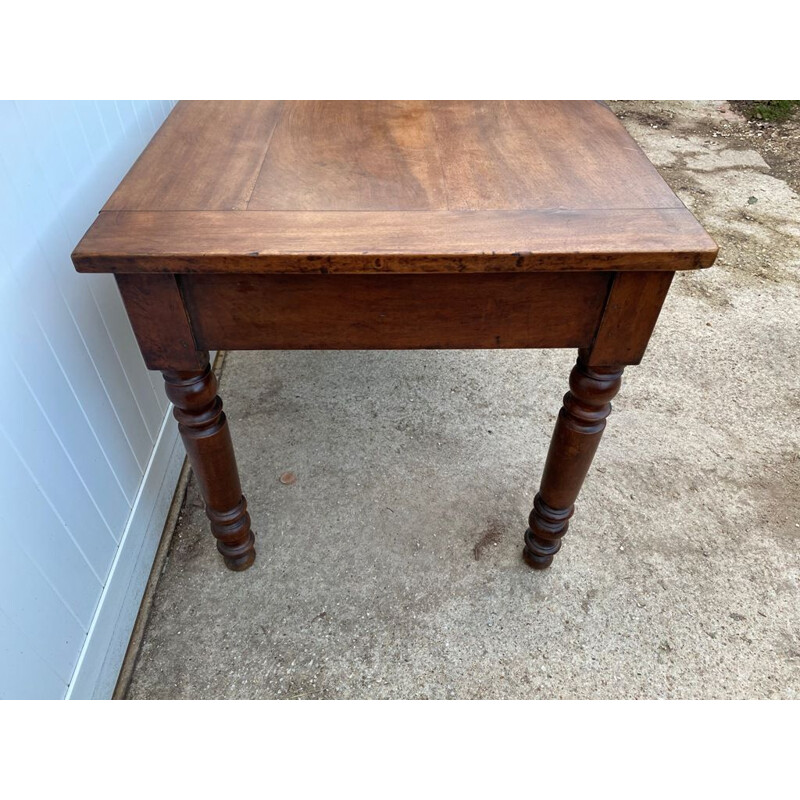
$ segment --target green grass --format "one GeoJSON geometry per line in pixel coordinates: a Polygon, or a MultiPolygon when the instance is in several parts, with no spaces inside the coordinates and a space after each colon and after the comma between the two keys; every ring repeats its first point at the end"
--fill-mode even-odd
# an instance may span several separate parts
{"type": "Polygon", "coordinates": [[[750,119],[774,122],[782,122],[792,117],[795,111],[800,104],[800,100],[753,100],[749,101],[740,101],[743,114],[750,119]]]}

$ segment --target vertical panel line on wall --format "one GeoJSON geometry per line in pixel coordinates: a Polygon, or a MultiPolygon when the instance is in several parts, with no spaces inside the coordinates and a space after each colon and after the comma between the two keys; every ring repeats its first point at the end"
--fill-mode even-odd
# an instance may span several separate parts
{"type": "MultiPolygon", "coordinates": [[[[9,438],[1,423],[0,432],[9,448],[14,452],[25,471],[31,479],[37,490],[63,527],[71,541],[88,568],[97,580],[98,584],[102,586],[104,578],[97,574],[80,545],[74,538],[70,529],[53,503],[43,489],[24,457],[9,438]]],[[[47,576],[42,572],[43,577],[52,587],[55,593],[61,597],[60,593],[47,576]]],[[[70,603],[64,601],[67,607],[78,622],[83,624],[71,607],[70,603]]],[[[20,543],[20,539],[14,539],[15,542],[20,543]]]]}
{"type": "MultiPolygon", "coordinates": [[[[28,390],[33,400],[54,436],[66,458],[72,467],[78,479],[86,491],[87,495],[102,521],[111,539],[116,541],[112,530],[85,481],[64,444],[58,432],[51,422],[47,413],[16,362],[11,360],[21,380],[28,390]]],[[[82,550],[79,544],[75,542],[76,546],[80,551],[91,568],[91,563],[82,550]]],[[[95,572],[101,584],[105,576],[99,575],[95,572]]],[[[46,492],[41,493],[46,496],[46,492]]]]}
{"type": "Polygon", "coordinates": [[[159,376],[147,371],[113,278],[77,275],[70,261],[71,251],[105,201],[148,142],[174,104],[157,101],[94,102],[0,101],[0,331],[9,364],[0,403],[0,500],[6,509],[6,525],[0,525],[0,697],[110,697],[132,628],[180,470],[183,453],[159,376]]]}
{"type": "MultiPolygon", "coordinates": [[[[35,248],[39,255],[38,262],[44,265],[49,273],[52,282],[56,288],[56,294],[64,306],[66,313],[83,345],[84,349],[99,382],[102,387],[107,399],[109,407],[115,418],[122,434],[127,442],[129,449],[141,472],[143,467],[130,440],[129,436],[109,393],[97,364],[78,324],[59,286],[46,253],[37,237],[34,243],[35,248]]],[[[15,195],[18,203],[22,205],[21,199],[18,194],[15,186],[11,183],[11,188],[15,195]]]]}
{"type": "MultiPolygon", "coordinates": [[[[59,370],[73,397],[107,464],[110,472],[123,495],[126,499],[130,508],[133,496],[128,494],[115,469],[113,464],[106,451],[94,425],[79,397],[68,372],[62,363],[36,313],[31,315],[59,370]]],[[[19,365],[20,372],[25,372],[24,365],[19,365]]],[[[12,279],[17,282],[13,275],[12,279]]]]}
{"type": "MultiPolygon", "coordinates": [[[[121,361],[115,344],[109,333],[107,324],[103,317],[90,282],[87,282],[89,293],[92,299],[97,315],[107,334],[110,343],[131,392],[132,398],[151,443],[154,441],[145,418],[121,361]]],[[[58,208],[58,203],[51,186],[47,171],[42,168],[41,161],[34,152],[33,159],[39,170],[43,185],[53,208],[58,208]]],[[[61,285],[53,271],[50,260],[45,258],[51,273],[57,282],[61,296],[94,363],[94,358],[84,336],[81,328],[74,316],[73,310],[62,289],[61,285]]],[[[68,230],[61,214],[55,214],[56,223],[61,230],[65,241],[74,241],[80,233],[68,230]]],[[[91,148],[84,126],[79,116],[80,127],[93,161],[97,164],[97,152],[91,148]]],[[[141,461],[132,444],[124,425],[120,421],[123,429],[141,469],[144,470],[146,464],[141,461]]],[[[22,130],[27,130],[24,117],[20,112],[18,102],[15,106],[22,130]]],[[[97,369],[98,377],[105,383],[101,371],[97,369]]]]}

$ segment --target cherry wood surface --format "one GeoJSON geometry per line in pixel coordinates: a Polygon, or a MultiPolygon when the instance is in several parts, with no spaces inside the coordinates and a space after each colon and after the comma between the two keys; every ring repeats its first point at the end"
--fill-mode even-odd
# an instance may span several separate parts
{"type": "Polygon", "coordinates": [[[711,266],[718,248],[604,105],[588,102],[472,102],[460,101],[276,102],[180,102],[72,253],[78,271],[114,273],[146,364],[161,371],[224,563],[232,570],[245,570],[255,561],[255,539],[238,475],[231,436],[206,351],[214,349],[340,349],[570,347],[578,350],[525,534],[523,558],[534,569],[549,567],[573,516],[576,499],[595,455],[625,367],[641,362],[676,271],[711,266]]]}
{"type": "Polygon", "coordinates": [[[184,102],[177,105],[104,207],[102,211],[137,210],[242,210],[246,208],[281,109],[280,103],[231,101],[219,102],[184,102]]]}
{"type": "Polygon", "coordinates": [[[111,198],[73,254],[79,271],[120,272],[303,272],[591,270],[677,270],[710,266],[717,247],[671,190],[608,108],[595,102],[479,101],[196,102],[180,102],[111,198]]]}
{"type": "Polygon", "coordinates": [[[402,212],[126,212],[102,213],[74,254],[77,268],[86,272],[316,273],[577,271],[694,269],[708,266],[713,256],[707,237],[686,209],[651,209],[630,211],[616,209],[568,211],[402,212]]]}
{"type": "Polygon", "coordinates": [[[557,274],[543,273],[517,273],[504,275],[327,275],[181,276],[180,285],[194,328],[197,347],[227,349],[365,349],[580,347],[590,346],[602,313],[610,278],[608,273],[557,274]]]}

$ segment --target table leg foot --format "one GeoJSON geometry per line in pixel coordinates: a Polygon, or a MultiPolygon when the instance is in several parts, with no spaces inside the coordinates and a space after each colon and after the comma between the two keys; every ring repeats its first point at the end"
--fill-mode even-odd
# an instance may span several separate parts
{"type": "Polygon", "coordinates": [[[255,559],[254,536],[245,498],[242,494],[229,428],[217,390],[217,380],[209,364],[202,371],[163,371],[167,395],[174,405],[174,412],[190,463],[197,479],[204,501],[212,532],[217,540],[217,548],[229,570],[242,571],[251,566],[255,559]]]}
{"type": "Polygon", "coordinates": [[[242,496],[240,502],[231,510],[227,512],[219,512],[207,506],[206,512],[211,522],[211,529],[217,540],[217,549],[222,556],[227,567],[234,571],[244,571],[254,563],[256,554],[254,549],[255,537],[250,527],[251,523],[247,508],[246,499],[242,496]]]}
{"type": "Polygon", "coordinates": [[[574,504],[590,467],[611,410],[611,400],[620,389],[623,367],[589,367],[580,356],[570,375],[570,391],[565,395],[550,445],[539,492],[536,496],[525,535],[524,559],[531,568],[543,569],[548,567],[561,546],[561,539],[567,531],[574,509],[574,504]]]}
{"type": "Polygon", "coordinates": [[[544,569],[550,566],[555,555],[561,549],[561,539],[568,529],[569,520],[574,510],[574,506],[560,510],[551,508],[545,504],[541,497],[541,493],[537,493],[534,502],[534,507],[529,517],[529,526],[525,533],[523,556],[527,564],[534,569],[544,569]]]}

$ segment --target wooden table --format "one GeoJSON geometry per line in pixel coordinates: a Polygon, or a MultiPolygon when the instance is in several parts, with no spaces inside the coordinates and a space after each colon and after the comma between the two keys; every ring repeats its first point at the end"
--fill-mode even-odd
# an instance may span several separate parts
{"type": "Polygon", "coordinates": [[[595,102],[264,102],[181,102],[103,208],[72,256],[78,271],[114,273],[147,366],[161,371],[220,551],[228,568],[243,571],[255,561],[254,538],[228,428],[207,351],[216,349],[578,348],[577,354],[525,535],[524,558],[532,568],[547,568],[559,548],[621,382],[622,369],[641,360],[675,271],[711,266],[718,247],[677,198],[608,108],[595,102]]]}

